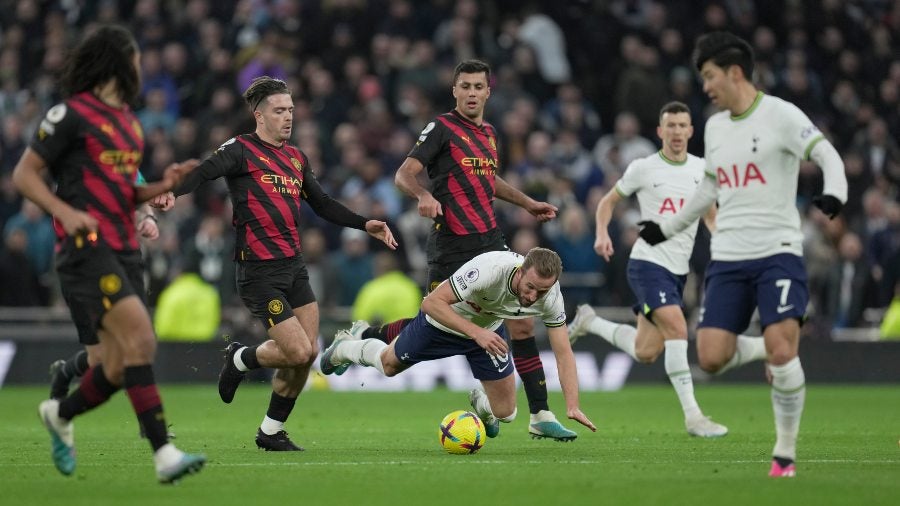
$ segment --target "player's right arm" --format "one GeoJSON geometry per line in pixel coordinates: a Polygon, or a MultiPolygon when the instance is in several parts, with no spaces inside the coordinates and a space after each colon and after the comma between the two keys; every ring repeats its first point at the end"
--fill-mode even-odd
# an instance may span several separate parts
{"type": "Polygon", "coordinates": [[[614,248],[610,237],[608,233],[608,227],[611,220],[614,208],[622,199],[615,185],[612,189],[607,192],[598,204],[595,215],[596,231],[596,237],[594,245],[594,250],[598,255],[603,257],[605,261],[609,261],[614,252],[614,248]]]}
{"type": "Polygon", "coordinates": [[[481,347],[493,355],[504,355],[509,351],[504,339],[494,332],[476,325],[453,310],[452,305],[460,301],[453,289],[449,280],[445,280],[434,290],[429,293],[424,299],[421,306],[423,312],[441,324],[448,328],[470,337],[481,347]]]}
{"type": "Polygon", "coordinates": [[[428,190],[419,183],[418,177],[424,169],[424,164],[419,160],[408,156],[395,175],[395,185],[402,191],[411,197],[416,198],[418,202],[417,208],[421,217],[433,218],[443,215],[441,205],[428,190]]]}
{"type": "Polygon", "coordinates": [[[58,220],[68,235],[75,235],[82,232],[96,232],[98,225],[97,220],[86,212],[76,209],[58,197],[51,191],[44,178],[47,165],[43,158],[29,146],[23,154],[14,169],[12,179],[16,188],[22,195],[35,203],[58,220]]]}

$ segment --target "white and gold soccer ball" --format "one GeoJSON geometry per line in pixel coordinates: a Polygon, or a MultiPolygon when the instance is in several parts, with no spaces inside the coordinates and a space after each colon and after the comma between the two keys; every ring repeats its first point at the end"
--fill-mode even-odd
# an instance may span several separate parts
{"type": "Polygon", "coordinates": [[[479,417],[474,413],[463,410],[458,410],[450,413],[444,417],[440,424],[438,435],[440,444],[449,454],[473,454],[483,447],[486,437],[484,427],[479,417]]]}

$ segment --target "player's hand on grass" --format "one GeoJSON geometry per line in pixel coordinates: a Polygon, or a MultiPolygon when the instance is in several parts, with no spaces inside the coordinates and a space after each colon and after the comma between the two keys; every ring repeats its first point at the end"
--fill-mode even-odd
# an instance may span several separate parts
{"type": "Polygon", "coordinates": [[[586,417],[586,415],[578,408],[572,408],[567,410],[567,417],[583,425],[588,428],[593,432],[596,432],[596,427],[592,421],[586,417]]]}
{"type": "Polygon", "coordinates": [[[597,234],[594,245],[594,250],[599,256],[603,257],[605,261],[609,262],[611,257],[614,253],[614,249],[613,244],[608,234],[605,231],[597,234]]]}
{"type": "Polygon", "coordinates": [[[664,236],[658,223],[648,220],[637,222],[642,227],[639,232],[640,237],[651,245],[655,245],[665,241],[667,238],[664,236]]]}
{"type": "Polygon", "coordinates": [[[443,216],[441,204],[434,198],[432,194],[426,192],[419,197],[417,206],[420,216],[428,218],[435,218],[438,216],[443,216]]]}
{"type": "Polygon", "coordinates": [[[812,199],[812,203],[816,206],[826,215],[833,220],[841,212],[843,205],[839,199],[831,195],[824,194],[824,195],[817,196],[812,199]]]}
{"type": "Polygon", "coordinates": [[[377,220],[370,220],[366,222],[366,232],[371,236],[383,242],[388,247],[393,250],[395,250],[398,244],[393,235],[387,223],[377,220]]]}

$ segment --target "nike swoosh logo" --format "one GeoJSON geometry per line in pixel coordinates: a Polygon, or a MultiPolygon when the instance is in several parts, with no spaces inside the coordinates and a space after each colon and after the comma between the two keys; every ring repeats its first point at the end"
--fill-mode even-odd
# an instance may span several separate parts
{"type": "Polygon", "coordinates": [[[509,367],[510,363],[511,362],[507,362],[504,366],[504,367],[498,369],[498,372],[502,372],[506,370],[509,367]]]}
{"type": "Polygon", "coordinates": [[[781,314],[794,308],[794,305],[788,305],[786,306],[778,306],[776,309],[777,313],[781,314]]]}
{"type": "Polygon", "coordinates": [[[655,188],[662,185],[664,183],[656,183],[652,184],[652,187],[655,188]]]}

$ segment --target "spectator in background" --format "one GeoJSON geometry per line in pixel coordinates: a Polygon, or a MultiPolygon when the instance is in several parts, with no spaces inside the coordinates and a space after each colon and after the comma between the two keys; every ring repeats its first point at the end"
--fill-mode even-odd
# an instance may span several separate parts
{"type": "Polygon", "coordinates": [[[369,241],[367,235],[353,229],[345,228],[341,234],[341,249],[332,256],[333,265],[337,286],[338,295],[336,301],[338,305],[348,307],[352,305],[359,291],[366,282],[372,279],[374,270],[373,255],[370,251],[368,245],[369,241]]]}
{"type": "Polygon", "coordinates": [[[0,306],[44,306],[47,302],[47,287],[41,286],[27,252],[28,244],[28,237],[25,231],[19,228],[13,228],[3,235],[3,248],[0,248],[0,288],[0,306]]]}
{"type": "Polygon", "coordinates": [[[215,337],[219,327],[221,308],[219,292],[215,287],[204,281],[197,272],[186,271],[176,277],[160,294],[154,315],[154,327],[160,340],[173,341],[189,341],[196,342],[209,341],[215,337]]]}
{"type": "Polygon", "coordinates": [[[22,202],[21,211],[6,222],[4,229],[4,236],[15,230],[22,230],[27,236],[27,246],[26,251],[34,273],[39,279],[43,278],[51,272],[53,264],[55,237],[51,218],[35,203],[27,199],[22,202]]]}
{"type": "Polygon", "coordinates": [[[839,260],[832,264],[827,275],[827,279],[824,289],[822,304],[823,313],[830,319],[832,329],[839,329],[858,326],[861,322],[862,315],[866,300],[866,292],[871,285],[870,269],[863,254],[863,246],[859,236],[852,232],[848,232],[841,237],[838,249],[839,260]]]}
{"type": "Polygon", "coordinates": [[[374,257],[373,264],[374,278],[363,284],[352,305],[352,319],[366,321],[375,326],[385,323],[414,317],[417,313],[422,300],[422,293],[417,283],[401,271],[397,260],[394,254],[387,252],[379,252],[374,257]]]}
{"type": "Polygon", "coordinates": [[[607,177],[614,178],[620,177],[628,166],[633,160],[651,155],[657,151],[655,144],[648,139],[640,135],[640,124],[637,116],[631,112],[627,111],[618,114],[615,119],[614,132],[600,137],[593,148],[594,161],[605,171],[607,177]]]}

